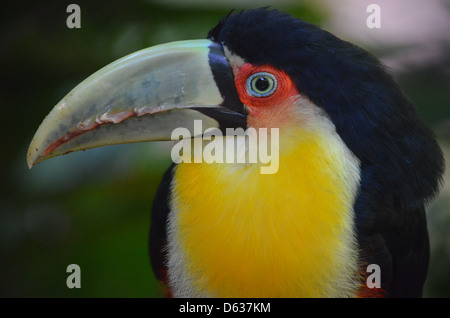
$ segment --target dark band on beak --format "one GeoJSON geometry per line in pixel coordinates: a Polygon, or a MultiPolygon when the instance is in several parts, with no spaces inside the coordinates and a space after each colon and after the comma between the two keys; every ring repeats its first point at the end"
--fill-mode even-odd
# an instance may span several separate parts
{"type": "Polygon", "coordinates": [[[223,99],[223,103],[220,105],[225,108],[192,108],[198,111],[217,120],[220,125],[220,129],[225,132],[225,128],[236,128],[240,127],[246,129],[247,127],[247,115],[248,113],[241,101],[236,90],[233,72],[225,55],[222,45],[216,42],[213,42],[209,47],[209,56],[208,54],[209,63],[215,81],[223,99]]]}
{"type": "Polygon", "coordinates": [[[225,56],[223,48],[218,42],[213,42],[209,47],[210,50],[208,58],[214,78],[224,100],[222,106],[239,113],[247,113],[238,95],[235,85],[234,76],[230,64],[225,56]]]}

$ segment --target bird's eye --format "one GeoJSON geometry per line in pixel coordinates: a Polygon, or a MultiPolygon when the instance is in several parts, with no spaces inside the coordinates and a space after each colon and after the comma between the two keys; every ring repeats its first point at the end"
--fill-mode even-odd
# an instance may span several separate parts
{"type": "Polygon", "coordinates": [[[276,77],[272,74],[265,72],[261,72],[251,75],[247,80],[247,93],[253,96],[258,97],[266,97],[274,93],[277,87],[277,82],[276,77]]]}

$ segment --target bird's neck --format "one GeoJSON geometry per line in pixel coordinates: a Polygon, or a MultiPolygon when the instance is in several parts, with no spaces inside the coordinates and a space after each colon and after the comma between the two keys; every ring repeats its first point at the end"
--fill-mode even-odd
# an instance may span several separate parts
{"type": "Polygon", "coordinates": [[[335,132],[334,126],[325,120],[319,131],[300,127],[280,131],[279,170],[273,174],[261,174],[260,164],[181,163],[176,169],[172,186],[172,213],[169,223],[169,280],[175,296],[264,297],[313,297],[354,296],[359,286],[358,259],[353,219],[353,204],[359,182],[359,169],[358,162],[335,132]]]}

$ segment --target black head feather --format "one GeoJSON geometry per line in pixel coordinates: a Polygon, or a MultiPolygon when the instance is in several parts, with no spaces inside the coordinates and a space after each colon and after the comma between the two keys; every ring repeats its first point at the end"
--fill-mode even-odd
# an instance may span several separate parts
{"type": "Polygon", "coordinates": [[[425,125],[410,102],[403,93],[392,77],[375,57],[366,51],[323,30],[316,26],[279,11],[266,8],[261,8],[228,15],[221,20],[218,25],[209,32],[208,38],[224,44],[227,48],[247,61],[257,65],[270,64],[285,71],[292,79],[300,92],[325,111],[333,122],[339,135],[361,162],[362,177],[360,194],[355,207],[372,204],[372,192],[376,190],[378,198],[397,209],[403,211],[419,208],[438,191],[444,168],[443,156],[433,134],[425,125]]]}

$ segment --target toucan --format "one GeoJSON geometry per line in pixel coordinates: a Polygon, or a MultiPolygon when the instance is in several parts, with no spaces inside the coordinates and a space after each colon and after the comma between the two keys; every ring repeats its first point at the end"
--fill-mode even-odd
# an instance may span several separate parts
{"type": "MultiPolygon", "coordinates": [[[[425,206],[438,193],[444,168],[443,156],[435,137],[388,71],[376,57],[361,48],[339,38],[317,26],[275,9],[260,8],[233,12],[222,18],[203,40],[179,41],[147,48],[120,59],[99,70],[78,85],[54,107],[39,127],[30,145],[27,157],[29,167],[49,158],[84,149],[122,143],[171,140],[175,129],[182,128],[190,133],[188,143],[205,137],[206,130],[196,131],[195,122],[224,134],[209,137],[209,143],[230,137],[226,132],[255,129],[257,136],[278,134],[278,140],[267,144],[278,152],[276,172],[262,173],[263,161],[201,162],[185,160],[174,162],[164,175],[153,203],[150,233],[150,257],[156,277],[167,286],[170,296],[178,297],[421,297],[428,269],[429,245],[425,206]]],[[[244,154],[250,150],[249,142],[243,144],[244,154]]]]}

